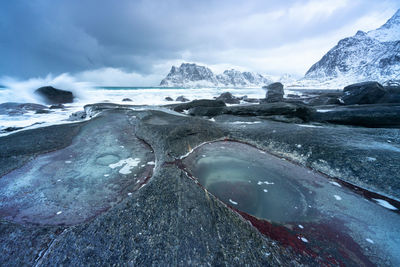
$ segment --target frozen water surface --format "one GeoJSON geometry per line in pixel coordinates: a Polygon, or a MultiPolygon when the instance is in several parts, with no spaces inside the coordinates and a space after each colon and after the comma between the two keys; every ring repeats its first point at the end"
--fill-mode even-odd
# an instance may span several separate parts
{"type": "Polygon", "coordinates": [[[27,223],[57,225],[63,224],[68,225],[79,223],[91,218],[108,209],[126,197],[131,192],[142,186],[151,175],[154,165],[146,165],[141,168],[140,163],[154,162],[154,155],[151,148],[135,137],[133,127],[124,113],[111,112],[106,116],[101,116],[92,120],[85,125],[74,139],[71,145],[61,150],[41,155],[23,166],[0,178],[0,218],[21,223],[27,223]]]}
{"type": "MultiPolygon", "coordinates": [[[[385,260],[390,263],[400,267],[400,214],[380,206],[383,202],[365,198],[346,187],[340,185],[324,176],[305,168],[266,153],[260,153],[258,149],[242,143],[229,141],[220,141],[205,144],[197,148],[183,160],[184,168],[211,193],[233,208],[251,215],[269,225],[268,231],[274,226],[282,226],[308,249],[319,255],[324,254],[327,259],[334,258],[336,263],[352,264],[357,263],[370,264],[370,259],[385,260]]],[[[257,223],[258,227],[263,224],[257,223]]]]}

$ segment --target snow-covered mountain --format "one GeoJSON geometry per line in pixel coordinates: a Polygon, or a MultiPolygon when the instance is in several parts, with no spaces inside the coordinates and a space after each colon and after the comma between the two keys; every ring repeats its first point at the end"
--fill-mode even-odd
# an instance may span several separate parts
{"type": "Polygon", "coordinates": [[[373,80],[383,83],[388,80],[400,80],[400,10],[398,10],[391,19],[378,29],[367,32],[358,31],[355,36],[343,39],[308,70],[304,78],[299,81],[299,85],[307,86],[314,85],[319,85],[331,87],[341,87],[350,83],[373,80]]]}
{"type": "Polygon", "coordinates": [[[258,73],[246,72],[241,72],[233,69],[229,70],[225,70],[222,74],[215,75],[210,69],[204,66],[200,66],[196,64],[182,63],[180,67],[173,66],[167,76],[161,81],[160,86],[193,87],[252,87],[256,86],[257,87],[271,83],[272,81],[258,73]]]}

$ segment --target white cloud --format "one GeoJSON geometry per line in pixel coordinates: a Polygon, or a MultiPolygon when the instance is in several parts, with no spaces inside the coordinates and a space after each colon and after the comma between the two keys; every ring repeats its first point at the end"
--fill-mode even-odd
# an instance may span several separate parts
{"type": "Polygon", "coordinates": [[[154,86],[158,85],[163,77],[163,74],[143,75],[133,72],[127,72],[117,68],[102,68],[100,69],[90,70],[81,72],[74,75],[77,80],[84,82],[90,82],[96,86],[154,86]]]}

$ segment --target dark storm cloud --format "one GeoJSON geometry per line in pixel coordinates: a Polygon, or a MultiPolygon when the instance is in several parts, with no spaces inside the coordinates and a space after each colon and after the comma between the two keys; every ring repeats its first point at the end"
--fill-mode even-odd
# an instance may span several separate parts
{"type": "MultiPolygon", "coordinates": [[[[95,0],[40,0],[34,1],[14,0],[0,2],[0,76],[9,75],[19,77],[28,77],[50,73],[74,72],[105,67],[114,67],[145,74],[151,72],[154,64],[182,58],[183,53],[190,54],[192,59],[212,64],[223,63],[220,54],[227,50],[244,49],[254,51],[277,47],[326,33],[353,22],[373,8],[377,8],[376,1],[340,1],[343,5],[329,13],[312,13],[314,8],[307,8],[311,1],[290,0],[286,1],[180,1],[176,0],[170,1],[121,0],[117,1],[95,0]],[[301,13],[295,11],[306,7],[301,13]]],[[[381,6],[383,2],[392,3],[397,1],[379,1],[381,6]]],[[[333,3],[338,1],[327,1],[333,3]]]]}

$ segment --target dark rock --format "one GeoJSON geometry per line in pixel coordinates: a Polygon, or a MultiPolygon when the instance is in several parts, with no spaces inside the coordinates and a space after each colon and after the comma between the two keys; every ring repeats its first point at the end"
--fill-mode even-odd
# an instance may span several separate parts
{"type": "Polygon", "coordinates": [[[260,116],[283,115],[289,117],[296,117],[301,119],[304,121],[309,121],[310,116],[314,111],[314,109],[304,105],[279,102],[274,103],[270,103],[255,105],[238,106],[222,107],[199,107],[193,108],[189,110],[189,114],[196,116],[204,116],[213,117],[218,115],[227,114],[239,116],[260,116]]]}
{"type": "Polygon", "coordinates": [[[63,109],[66,107],[62,104],[54,104],[56,105],[52,105],[48,108],[51,109],[63,109]]]}
{"type": "Polygon", "coordinates": [[[258,118],[263,119],[265,119],[279,122],[290,123],[301,123],[305,122],[301,119],[296,117],[285,116],[283,115],[272,115],[270,116],[258,116],[258,118]]]}
{"type": "Polygon", "coordinates": [[[240,101],[237,97],[233,96],[230,92],[226,92],[224,93],[223,93],[215,99],[218,100],[220,100],[227,104],[239,104],[240,102],[240,101]]]}
{"type": "Polygon", "coordinates": [[[379,103],[400,103],[400,86],[385,86],[386,93],[385,94],[379,101],[379,103]]]}
{"type": "Polygon", "coordinates": [[[264,88],[267,92],[266,93],[266,97],[265,102],[269,103],[276,102],[282,102],[284,93],[283,84],[279,82],[276,82],[263,87],[263,90],[264,88]]]}
{"type": "Polygon", "coordinates": [[[292,117],[296,117],[300,118],[305,121],[309,121],[309,119],[314,109],[303,105],[286,103],[282,102],[277,102],[275,103],[270,103],[255,105],[240,106],[236,106],[228,107],[224,108],[224,114],[228,114],[240,116],[261,116],[280,115],[284,115],[292,117]]]}
{"type": "Polygon", "coordinates": [[[41,96],[46,104],[53,104],[68,103],[72,103],[74,98],[72,92],[63,90],[57,89],[51,86],[45,86],[35,90],[35,93],[41,96]]]}
{"type": "Polygon", "coordinates": [[[362,104],[373,104],[378,103],[381,98],[386,94],[386,91],[382,85],[377,82],[365,82],[361,83],[354,84],[347,86],[343,89],[343,94],[339,100],[345,105],[362,104]]]}
{"type": "Polygon", "coordinates": [[[128,98],[125,98],[121,100],[124,102],[132,102],[132,99],[128,98]]]}
{"type": "Polygon", "coordinates": [[[389,127],[400,128],[400,105],[392,104],[377,104],[373,105],[361,105],[332,107],[320,108],[311,117],[312,121],[333,123],[338,124],[361,126],[374,128],[389,127]]]}
{"type": "Polygon", "coordinates": [[[180,112],[191,109],[195,107],[225,107],[226,105],[223,101],[215,100],[210,100],[205,99],[201,100],[195,100],[188,103],[176,105],[173,109],[175,111],[180,112]]]}
{"type": "Polygon", "coordinates": [[[295,94],[289,94],[288,93],[287,98],[300,98],[300,96],[295,94]]]}
{"type": "Polygon", "coordinates": [[[242,100],[245,102],[250,103],[260,103],[260,99],[253,98],[249,98],[246,96],[244,96],[242,100]]]}
{"type": "Polygon", "coordinates": [[[184,102],[186,102],[191,101],[183,96],[178,96],[175,101],[184,102]]]}
{"type": "Polygon", "coordinates": [[[168,96],[164,98],[166,99],[164,100],[168,101],[172,101],[174,100],[170,97],[168,96]]]}
{"type": "Polygon", "coordinates": [[[337,97],[332,97],[325,95],[319,95],[321,96],[314,97],[307,100],[304,102],[306,103],[313,106],[330,105],[337,105],[341,103],[337,97]]]}
{"type": "Polygon", "coordinates": [[[215,116],[224,114],[226,112],[224,108],[225,107],[209,107],[199,106],[197,107],[196,107],[189,109],[189,114],[193,116],[202,116],[213,117],[215,116]]]}
{"type": "Polygon", "coordinates": [[[47,109],[47,107],[43,105],[32,103],[23,103],[8,102],[0,104],[0,115],[20,115],[30,111],[35,111],[40,110],[47,109]]]}
{"type": "Polygon", "coordinates": [[[25,128],[23,127],[8,127],[3,129],[0,131],[0,132],[5,133],[11,132],[25,128]]]}
{"type": "Polygon", "coordinates": [[[36,110],[35,114],[48,114],[52,112],[52,111],[45,109],[38,109],[40,110],[36,110]]]}

